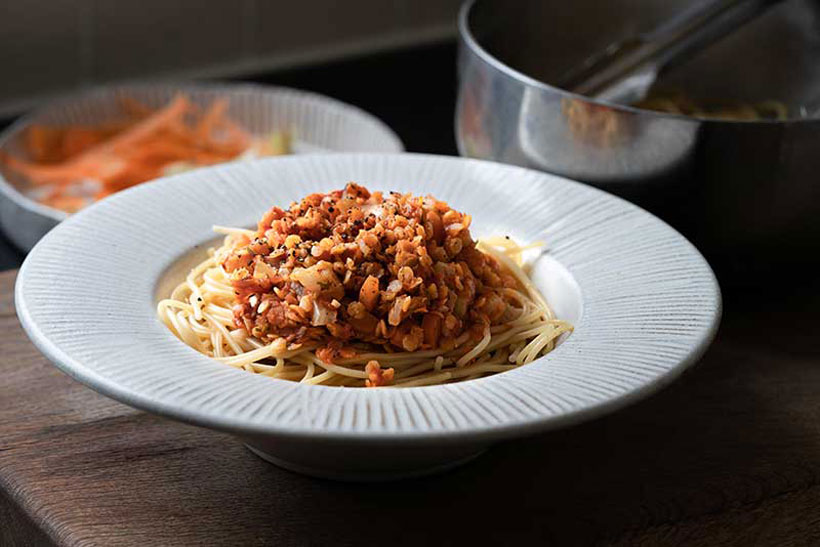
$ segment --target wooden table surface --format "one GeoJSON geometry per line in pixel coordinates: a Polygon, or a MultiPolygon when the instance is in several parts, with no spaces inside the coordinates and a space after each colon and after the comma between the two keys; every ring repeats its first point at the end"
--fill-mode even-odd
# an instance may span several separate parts
{"type": "Polygon", "coordinates": [[[354,484],[325,481],[297,475],[263,462],[227,435],[174,422],[126,407],[103,397],[67,377],[41,357],[22,332],[13,310],[13,271],[0,276],[0,545],[302,545],[502,543],[652,545],[820,545],[820,352],[818,345],[817,291],[782,297],[778,289],[728,304],[721,332],[701,364],[670,388],[628,409],[580,426],[498,446],[469,465],[436,477],[381,484],[354,484]]]}

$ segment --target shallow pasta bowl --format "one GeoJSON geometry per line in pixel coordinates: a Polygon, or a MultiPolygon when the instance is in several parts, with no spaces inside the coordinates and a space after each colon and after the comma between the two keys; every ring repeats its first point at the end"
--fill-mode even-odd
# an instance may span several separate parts
{"type": "Polygon", "coordinates": [[[16,305],[21,322],[37,347],[62,370],[101,393],[135,407],[183,421],[231,433],[268,460],[290,469],[320,476],[350,479],[382,479],[421,474],[443,469],[475,456],[494,442],[566,426],[613,411],[662,388],[700,357],[716,332],[721,306],[719,289],[713,273],[696,248],[666,224],[632,204],[582,184],[535,171],[476,160],[418,155],[366,155],[291,156],[203,169],[142,185],[115,195],[69,218],[40,241],[25,261],[16,284],[16,305]],[[374,189],[430,194],[473,216],[473,236],[508,235],[521,242],[547,241],[547,250],[532,263],[532,278],[560,318],[573,322],[575,329],[553,352],[523,367],[489,377],[454,384],[396,389],[367,389],[312,386],[255,375],[215,362],[176,339],[156,317],[155,305],[203,254],[214,238],[211,225],[252,226],[272,204],[286,205],[308,194],[338,188],[352,180],[374,189]]]}

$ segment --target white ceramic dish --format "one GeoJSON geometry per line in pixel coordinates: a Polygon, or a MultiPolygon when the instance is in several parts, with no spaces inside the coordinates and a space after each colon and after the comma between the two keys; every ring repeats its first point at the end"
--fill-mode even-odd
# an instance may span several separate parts
{"type": "MultiPolygon", "coordinates": [[[[146,84],[99,88],[59,100],[22,118],[0,134],[0,151],[25,157],[21,135],[30,124],[93,124],[121,117],[120,97],[130,97],[152,107],[164,106],[176,93],[183,92],[196,104],[208,104],[220,97],[229,97],[228,115],[253,134],[260,135],[283,129],[293,131],[293,153],[350,152],[369,152],[388,153],[401,152],[405,149],[396,134],[381,121],[358,108],[318,94],[285,88],[252,84],[175,84],[146,84]]],[[[65,212],[40,204],[26,196],[23,190],[26,183],[7,170],[0,169],[0,226],[14,244],[27,251],[50,229],[68,216],[65,212]]]]}
{"type": "Polygon", "coordinates": [[[562,427],[612,411],[662,388],[698,359],[715,334],[721,309],[719,289],[711,269],[694,247],[665,223],[627,202],[581,184],[534,171],[476,160],[420,155],[321,155],[284,157],[204,169],[142,185],[115,195],[73,216],[45,236],[27,257],[16,284],[16,305],[21,322],[38,348],[64,371],[98,391],[137,408],[234,434],[265,458],[291,469],[320,476],[351,479],[381,479],[433,472],[469,459],[496,441],[562,427]],[[155,305],[213,238],[212,224],[250,226],[273,204],[285,205],[309,193],[338,188],[351,179],[377,189],[430,193],[473,215],[473,235],[507,234],[520,241],[545,240],[550,251],[535,262],[534,278],[559,315],[575,323],[575,332],[550,354],[519,369],[482,379],[449,385],[400,389],[351,389],[304,385],[253,375],[215,362],[178,341],[155,316],[155,305]]]}

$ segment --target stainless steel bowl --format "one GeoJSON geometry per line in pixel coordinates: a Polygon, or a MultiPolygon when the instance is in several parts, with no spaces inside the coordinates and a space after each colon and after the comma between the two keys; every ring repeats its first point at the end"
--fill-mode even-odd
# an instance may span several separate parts
{"type": "MultiPolygon", "coordinates": [[[[456,114],[457,141],[461,155],[528,166],[587,182],[637,202],[674,224],[714,258],[730,258],[738,264],[760,266],[804,256],[820,242],[820,118],[746,122],[698,119],[594,101],[549,85],[571,67],[614,41],[651,28],[689,3],[683,1],[625,0],[564,2],[559,0],[478,0],[465,3],[460,14],[459,92],[456,114]]],[[[820,25],[816,1],[790,0],[663,76],[663,83],[696,96],[731,101],[777,99],[792,105],[817,105],[820,94],[820,25]]]]}

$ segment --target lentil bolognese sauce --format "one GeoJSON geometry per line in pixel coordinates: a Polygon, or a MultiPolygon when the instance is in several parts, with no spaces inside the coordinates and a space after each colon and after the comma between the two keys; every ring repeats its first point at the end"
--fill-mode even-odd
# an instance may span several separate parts
{"type": "Polygon", "coordinates": [[[559,336],[572,330],[572,326],[556,317],[520,265],[523,248],[505,237],[475,242],[470,233],[471,217],[432,197],[419,197],[409,194],[372,192],[351,182],[342,190],[308,196],[288,209],[270,208],[254,230],[214,227],[226,236],[222,247],[212,251],[158,307],[159,318],[186,344],[226,364],[269,377],[326,385],[376,387],[429,385],[476,378],[521,366],[552,350],[559,336]]]}

